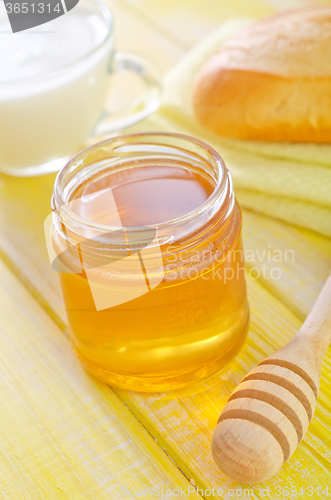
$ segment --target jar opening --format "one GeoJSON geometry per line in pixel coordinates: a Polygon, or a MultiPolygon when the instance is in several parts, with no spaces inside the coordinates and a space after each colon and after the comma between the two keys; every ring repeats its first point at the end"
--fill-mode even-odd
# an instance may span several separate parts
{"type": "Polygon", "coordinates": [[[90,220],[83,213],[72,210],[72,201],[88,193],[93,193],[93,187],[107,187],[107,180],[111,174],[115,180],[123,179],[123,171],[128,180],[133,171],[138,179],[146,174],[148,168],[166,166],[174,172],[184,172],[197,188],[198,181],[203,179],[204,189],[199,193],[201,203],[182,213],[174,213],[174,218],[154,220],[152,216],[144,225],[125,224],[128,231],[138,234],[144,232],[146,226],[156,229],[161,242],[172,242],[187,236],[209,221],[217,213],[224,219],[232,208],[234,202],[231,178],[219,154],[209,146],[201,141],[184,135],[164,133],[144,133],[127,135],[104,141],[89,147],[74,156],[60,172],[56,179],[53,197],[53,209],[65,225],[69,225],[73,231],[81,233],[82,227],[98,234],[107,233],[118,228],[122,225],[107,219],[90,220]]]}

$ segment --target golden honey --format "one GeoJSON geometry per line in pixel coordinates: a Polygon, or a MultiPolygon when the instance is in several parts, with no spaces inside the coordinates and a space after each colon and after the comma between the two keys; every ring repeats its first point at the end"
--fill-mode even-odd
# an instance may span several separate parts
{"type": "Polygon", "coordinates": [[[53,246],[61,261],[60,279],[69,322],[71,338],[76,351],[87,370],[100,379],[112,385],[130,390],[153,391],[170,390],[204,378],[216,372],[230,360],[243,343],[247,330],[248,312],[241,238],[241,213],[234,198],[230,176],[218,154],[208,146],[194,139],[174,134],[142,134],[115,138],[93,146],[76,155],[60,173],[56,181],[53,198],[53,246]],[[107,296],[120,302],[107,308],[107,296]],[[154,236],[144,241],[151,230],[154,236]],[[146,281],[145,290],[138,285],[146,281]],[[152,266],[158,257],[160,262],[152,266]]]}

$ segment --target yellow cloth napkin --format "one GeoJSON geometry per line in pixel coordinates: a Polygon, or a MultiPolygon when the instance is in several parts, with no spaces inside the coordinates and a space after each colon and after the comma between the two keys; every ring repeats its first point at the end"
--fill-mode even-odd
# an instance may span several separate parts
{"type": "Polygon", "coordinates": [[[226,40],[241,29],[251,23],[251,19],[242,18],[229,21],[190,51],[165,78],[163,102],[158,112],[130,130],[146,130],[179,132],[197,137],[209,143],[221,154],[233,178],[236,195],[241,205],[255,211],[320,233],[331,237],[331,145],[299,144],[289,143],[283,144],[265,143],[227,139],[208,132],[201,127],[196,120],[191,108],[192,85],[198,72],[206,60],[219,49],[226,40]]]}

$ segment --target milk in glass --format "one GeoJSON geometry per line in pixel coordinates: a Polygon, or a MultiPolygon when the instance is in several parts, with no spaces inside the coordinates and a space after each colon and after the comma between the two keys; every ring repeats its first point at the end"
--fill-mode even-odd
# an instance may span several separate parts
{"type": "Polygon", "coordinates": [[[48,165],[65,158],[79,150],[101,115],[106,98],[112,51],[111,22],[110,12],[96,9],[96,4],[84,2],[68,13],[42,26],[15,34],[11,32],[9,22],[3,8],[0,18],[0,169],[22,169],[44,164],[48,165]]]}

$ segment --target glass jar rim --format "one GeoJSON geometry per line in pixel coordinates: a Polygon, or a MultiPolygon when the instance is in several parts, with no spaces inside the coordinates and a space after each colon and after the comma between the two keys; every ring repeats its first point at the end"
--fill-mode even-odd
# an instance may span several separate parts
{"type": "MultiPolygon", "coordinates": [[[[201,151],[207,157],[203,159],[212,166],[216,175],[215,186],[209,197],[200,205],[183,216],[156,224],[149,224],[148,227],[157,231],[158,235],[164,233],[163,241],[167,240],[167,236],[175,233],[178,228],[184,225],[188,225],[192,222],[200,220],[200,226],[218,212],[224,221],[232,210],[234,203],[234,197],[231,177],[219,153],[206,143],[199,139],[182,134],[163,132],[143,132],[145,133],[128,134],[110,138],[92,145],[84,149],[71,158],[67,164],[62,168],[56,177],[52,199],[52,210],[57,213],[64,223],[76,228],[83,227],[93,230],[100,234],[116,230],[119,226],[109,226],[96,223],[82,218],[70,209],[65,198],[64,189],[71,173],[82,166],[88,168],[91,164],[84,165],[84,159],[97,150],[101,151],[107,147],[113,146],[114,155],[116,159],[116,151],[127,146],[137,146],[141,140],[146,142],[140,142],[140,151],[148,150],[148,137],[153,141],[153,146],[162,148],[162,146],[168,147],[181,152],[182,157],[189,157],[190,153],[173,145],[177,140],[201,151]]],[[[141,226],[133,227],[125,228],[131,232],[145,231],[146,227],[141,226]]],[[[154,156],[157,157],[157,151],[154,156]]]]}

